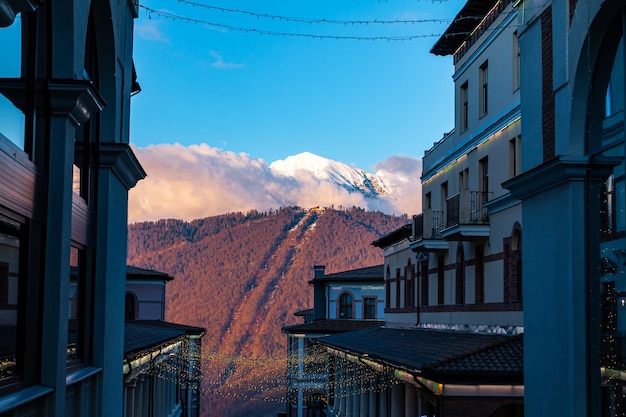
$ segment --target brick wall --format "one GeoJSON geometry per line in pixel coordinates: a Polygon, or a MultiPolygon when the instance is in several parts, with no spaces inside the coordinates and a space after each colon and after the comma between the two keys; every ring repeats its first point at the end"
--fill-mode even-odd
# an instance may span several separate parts
{"type": "Polygon", "coordinates": [[[541,15],[542,58],[542,125],[543,147],[543,161],[545,162],[555,157],[555,106],[553,86],[553,60],[552,37],[552,11],[550,6],[541,15]]]}

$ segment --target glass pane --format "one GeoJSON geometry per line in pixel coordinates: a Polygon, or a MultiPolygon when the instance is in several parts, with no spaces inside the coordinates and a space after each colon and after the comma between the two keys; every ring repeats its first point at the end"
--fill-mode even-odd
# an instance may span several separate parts
{"type": "Polygon", "coordinates": [[[72,247],[70,254],[70,282],[68,298],[68,335],[67,362],[70,363],[77,361],[80,357],[80,308],[82,284],[81,257],[81,252],[77,247],[72,247]]]}
{"type": "MultiPolygon", "coordinates": [[[[0,45],[2,45],[2,59],[0,59],[0,78],[19,78],[21,70],[21,17],[18,15],[13,24],[6,28],[0,28],[0,45]]],[[[0,94],[0,134],[6,137],[22,149],[24,149],[24,116],[21,111],[14,107],[10,101],[0,94]]]]}
{"type": "Polygon", "coordinates": [[[19,235],[20,229],[20,224],[4,217],[0,215],[0,380],[17,375],[16,357],[17,345],[16,332],[18,317],[18,296],[20,273],[19,275],[20,241],[19,235]]]}

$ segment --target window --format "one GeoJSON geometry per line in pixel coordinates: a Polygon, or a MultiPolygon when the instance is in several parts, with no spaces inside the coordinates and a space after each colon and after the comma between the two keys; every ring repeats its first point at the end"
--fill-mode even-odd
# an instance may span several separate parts
{"type": "Polygon", "coordinates": [[[482,245],[475,246],[475,304],[482,304],[484,301],[484,249],[482,245]]]}
{"type": "Polygon", "coordinates": [[[428,265],[428,261],[422,261],[420,270],[421,278],[421,305],[425,306],[429,305],[429,278],[428,265]]]}
{"type": "Polygon", "coordinates": [[[466,169],[459,172],[459,178],[458,191],[460,192],[463,190],[467,190],[469,187],[469,168],[466,168],[466,169]]]}
{"type": "Polygon", "coordinates": [[[513,85],[512,86],[514,92],[520,88],[520,54],[519,41],[517,32],[514,32],[512,38],[512,55],[513,59],[512,68],[512,81],[513,85]]]}
{"type": "Polygon", "coordinates": [[[391,305],[391,286],[390,269],[389,265],[387,265],[386,274],[385,284],[386,296],[385,304],[388,309],[391,305]]]}
{"type": "Polygon", "coordinates": [[[401,298],[400,300],[401,294],[401,290],[400,286],[401,281],[400,276],[400,268],[397,268],[396,271],[396,281],[395,279],[396,285],[396,300],[395,307],[397,308],[401,307],[401,298]]]}
{"type": "Polygon", "coordinates": [[[479,114],[481,117],[487,114],[488,110],[488,62],[486,61],[479,67],[479,83],[480,87],[479,98],[479,114]]]}
{"type": "Polygon", "coordinates": [[[438,287],[437,299],[438,305],[444,305],[445,278],[444,271],[445,264],[445,260],[444,255],[439,255],[437,261],[438,287]]]}
{"type": "Polygon", "coordinates": [[[366,319],[375,319],[376,317],[376,308],[377,302],[376,297],[364,297],[363,302],[363,318],[366,319]]]}
{"type": "Polygon", "coordinates": [[[404,301],[404,307],[413,307],[414,303],[414,284],[413,267],[411,262],[409,258],[407,265],[405,269],[405,278],[404,301]]]}
{"type": "Polygon", "coordinates": [[[430,209],[432,208],[431,203],[431,193],[429,192],[425,194],[425,202],[424,204],[426,209],[430,209]]]}
{"type": "Polygon", "coordinates": [[[465,270],[464,251],[463,246],[460,242],[457,250],[456,267],[456,271],[455,300],[456,304],[464,304],[465,300],[465,270]]]}
{"type": "Polygon", "coordinates": [[[468,81],[461,85],[460,90],[460,122],[459,120],[460,126],[460,131],[462,132],[468,129],[468,81]]]}
{"type": "Polygon", "coordinates": [[[347,293],[342,293],[339,299],[340,304],[339,309],[339,319],[349,319],[353,318],[353,298],[351,294],[347,293]]]}
{"type": "Polygon", "coordinates": [[[20,259],[22,250],[21,233],[22,224],[0,215],[0,298],[0,337],[2,337],[2,351],[0,355],[0,381],[19,377],[22,365],[20,361],[20,345],[17,331],[20,320],[20,307],[19,302],[23,285],[20,278],[20,259]]]}
{"type": "Polygon", "coordinates": [[[511,242],[510,270],[510,278],[513,285],[512,286],[514,291],[513,296],[513,301],[522,301],[523,282],[522,277],[522,246],[520,229],[514,231],[511,242]]]}
{"type": "Polygon", "coordinates": [[[447,205],[448,195],[448,183],[447,181],[443,183],[442,182],[440,189],[440,197],[441,199],[440,206],[444,212],[444,219],[445,217],[445,210],[447,205]]]}
{"type": "Polygon", "coordinates": [[[136,298],[134,294],[130,292],[127,292],[125,298],[125,320],[135,320],[136,316],[136,298]]]}
{"type": "Polygon", "coordinates": [[[479,161],[479,186],[480,186],[479,190],[483,196],[483,202],[488,201],[489,185],[489,171],[488,156],[479,161]]]}
{"type": "Polygon", "coordinates": [[[519,135],[509,141],[509,176],[512,177],[519,175],[521,172],[521,136],[519,135]]]}

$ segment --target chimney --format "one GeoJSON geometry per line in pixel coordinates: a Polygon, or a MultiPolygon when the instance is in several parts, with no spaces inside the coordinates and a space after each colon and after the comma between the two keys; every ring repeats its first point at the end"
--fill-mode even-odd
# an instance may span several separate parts
{"type": "MultiPolygon", "coordinates": [[[[316,282],[314,278],[313,282],[314,292],[314,315],[313,320],[322,320],[326,319],[326,302],[325,285],[320,282],[316,282]]],[[[325,272],[325,266],[318,265],[314,265],[314,277],[319,278],[323,277],[325,272]]]]}
{"type": "Polygon", "coordinates": [[[323,277],[325,273],[325,266],[323,265],[314,265],[314,278],[316,278],[323,277]]]}

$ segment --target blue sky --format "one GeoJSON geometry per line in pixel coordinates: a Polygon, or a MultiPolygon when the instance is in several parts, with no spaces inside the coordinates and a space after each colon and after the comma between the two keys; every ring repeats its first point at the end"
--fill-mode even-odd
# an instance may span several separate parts
{"type": "MultiPolygon", "coordinates": [[[[172,0],[144,0],[135,29],[134,59],[142,92],[132,98],[131,141],[138,147],[165,143],[196,144],[204,143],[227,151],[244,152],[267,163],[306,151],[370,170],[379,162],[394,154],[418,157],[453,126],[452,57],[437,57],[428,52],[440,34],[446,30],[447,22],[400,24],[336,25],[324,23],[300,23],[204,8],[172,0]],[[220,25],[288,33],[333,36],[419,36],[411,41],[314,39],[294,36],[276,36],[234,31],[204,23],[194,23],[147,13],[149,9],[220,25]]],[[[374,0],[342,0],[198,1],[205,5],[278,16],[349,21],[452,19],[462,6],[462,1],[374,0]]]]}
{"type": "MultiPolygon", "coordinates": [[[[131,144],[148,176],[129,192],[129,222],[166,218],[193,219],[235,211],[264,210],[281,206],[352,205],[395,214],[418,214],[421,210],[420,172],[422,154],[453,127],[453,57],[437,57],[428,52],[465,2],[458,0],[210,0],[144,0],[135,24],[133,57],[142,91],[131,99],[131,144]],[[395,192],[384,200],[371,200],[303,173],[288,178],[271,168],[271,163],[306,151],[380,175],[395,192]],[[340,21],[344,24],[296,22],[275,16],[340,21]],[[415,37],[411,41],[365,40],[366,37],[415,37]],[[370,22],[375,21],[415,21],[411,24],[370,22]],[[280,32],[281,36],[257,33],[261,31],[280,32]],[[235,28],[257,30],[247,32],[230,29],[235,28]],[[337,37],[356,37],[362,40],[341,39],[337,37]],[[367,25],[354,22],[369,21],[367,25]]],[[[4,58],[0,63],[0,77],[20,77],[19,18],[10,28],[0,28],[0,42],[4,58]]],[[[19,143],[23,133],[23,115],[0,95],[0,133],[19,143]]]]}

